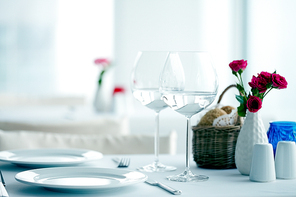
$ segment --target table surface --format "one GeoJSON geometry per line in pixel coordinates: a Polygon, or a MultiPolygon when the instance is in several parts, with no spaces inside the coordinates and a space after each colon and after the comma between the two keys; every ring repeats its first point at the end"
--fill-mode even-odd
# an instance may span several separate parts
{"type": "MultiPolygon", "coordinates": [[[[204,182],[174,182],[166,180],[166,176],[183,172],[185,163],[185,155],[160,155],[159,159],[163,164],[176,166],[177,170],[172,172],[152,173],[144,173],[151,178],[168,185],[183,192],[181,196],[199,196],[206,197],[211,196],[215,197],[220,196],[230,197],[251,196],[256,196],[260,197],[267,196],[269,197],[274,196],[284,197],[285,196],[296,196],[296,180],[282,180],[278,179],[274,182],[262,183],[249,181],[249,177],[240,174],[237,169],[218,170],[198,168],[193,160],[191,163],[191,169],[194,173],[206,175],[210,177],[208,181],[204,182]]],[[[81,194],[73,193],[64,193],[47,190],[41,187],[37,187],[21,183],[15,180],[15,175],[19,172],[29,170],[28,168],[19,167],[9,163],[4,162],[0,162],[0,168],[5,179],[6,183],[6,188],[10,196],[11,197],[19,197],[24,196],[28,197],[43,196],[73,196],[84,196],[88,197],[97,196],[126,196],[130,197],[135,196],[171,196],[173,195],[157,187],[149,185],[145,183],[141,183],[112,190],[106,191],[98,191],[95,193],[85,193],[81,194]]],[[[105,155],[101,160],[89,162],[79,165],[84,167],[86,166],[110,168],[116,168],[116,163],[112,161],[112,158],[126,156],[131,158],[131,163],[127,170],[136,170],[137,167],[151,163],[154,159],[154,155],[105,155]]]]}

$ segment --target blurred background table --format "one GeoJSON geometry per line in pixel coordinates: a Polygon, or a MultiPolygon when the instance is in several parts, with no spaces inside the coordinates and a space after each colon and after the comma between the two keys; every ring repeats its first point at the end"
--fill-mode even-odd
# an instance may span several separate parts
{"type": "MultiPolygon", "coordinates": [[[[113,112],[96,112],[92,106],[79,103],[57,104],[57,101],[52,104],[44,104],[38,100],[40,102],[26,105],[8,105],[6,106],[0,105],[0,150],[31,148],[48,148],[52,147],[67,148],[76,148],[89,149],[99,151],[105,154],[148,154],[153,153],[154,142],[153,131],[145,133],[130,133],[130,117],[123,114],[117,114],[113,112]]],[[[171,130],[167,135],[162,134],[160,140],[160,153],[165,154],[175,154],[177,149],[176,145],[177,141],[176,131],[171,130]]],[[[138,127],[139,131],[144,128],[138,127]]]]}
{"type": "Polygon", "coordinates": [[[129,121],[127,116],[117,116],[112,113],[97,113],[91,106],[83,105],[33,105],[25,106],[16,106],[0,107],[0,129],[7,131],[16,130],[41,131],[50,132],[75,133],[94,134],[129,134],[129,121]]]}

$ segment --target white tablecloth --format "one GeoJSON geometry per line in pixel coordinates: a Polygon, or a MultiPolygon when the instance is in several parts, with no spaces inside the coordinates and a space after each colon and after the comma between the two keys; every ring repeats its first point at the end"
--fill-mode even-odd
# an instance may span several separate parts
{"type": "MultiPolygon", "coordinates": [[[[239,197],[241,196],[250,197],[254,196],[259,197],[269,197],[276,196],[281,197],[290,196],[296,196],[296,180],[277,180],[274,182],[266,183],[250,182],[248,176],[244,176],[239,173],[237,169],[223,170],[217,170],[197,168],[195,163],[191,160],[191,168],[194,173],[207,175],[210,177],[208,181],[204,182],[172,182],[165,179],[166,176],[173,174],[180,173],[184,170],[185,160],[185,155],[179,155],[173,156],[169,155],[160,155],[160,161],[165,164],[173,165],[177,167],[177,171],[161,173],[145,173],[151,178],[164,183],[172,187],[183,191],[182,196],[218,197],[220,196],[227,197],[239,197]]],[[[54,196],[73,196],[71,197],[82,196],[90,197],[99,196],[121,196],[132,197],[145,196],[149,197],[168,196],[172,196],[171,194],[157,187],[142,183],[109,191],[84,194],[62,193],[51,191],[41,188],[20,183],[15,180],[14,177],[17,173],[28,169],[15,166],[8,163],[0,162],[0,167],[6,181],[6,187],[8,192],[11,197],[16,197],[27,196],[25,197],[54,196]]],[[[134,170],[138,167],[149,163],[153,161],[154,157],[153,155],[126,155],[131,158],[131,164],[128,170],[134,170]]],[[[111,159],[117,155],[105,155],[104,158],[98,161],[86,163],[79,166],[92,166],[116,168],[116,164],[111,159]]]]}

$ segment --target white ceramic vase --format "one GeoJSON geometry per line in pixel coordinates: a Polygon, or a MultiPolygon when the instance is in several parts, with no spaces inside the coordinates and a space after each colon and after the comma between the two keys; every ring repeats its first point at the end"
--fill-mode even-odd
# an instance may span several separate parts
{"type": "Polygon", "coordinates": [[[113,85],[114,85],[113,81],[113,77],[112,70],[108,70],[108,72],[105,72],[101,85],[102,86],[98,86],[94,97],[93,105],[96,111],[99,112],[110,112],[112,108],[112,101],[113,85]]]}
{"type": "Polygon", "coordinates": [[[251,164],[252,160],[253,150],[254,145],[258,143],[268,143],[267,133],[264,127],[259,111],[255,113],[254,113],[247,111],[246,118],[239,134],[237,140],[235,155],[235,163],[237,168],[242,175],[249,175],[250,173],[251,164]]]}

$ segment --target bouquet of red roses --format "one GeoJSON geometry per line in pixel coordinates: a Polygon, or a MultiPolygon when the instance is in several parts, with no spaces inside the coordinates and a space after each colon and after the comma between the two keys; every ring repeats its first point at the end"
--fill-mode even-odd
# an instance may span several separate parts
{"type": "Polygon", "coordinates": [[[232,71],[232,74],[236,76],[239,82],[236,85],[236,86],[240,93],[240,95],[236,95],[236,99],[239,101],[240,105],[237,109],[238,109],[238,116],[245,117],[247,108],[251,112],[255,113],[262,108],[262,102],[266,95],[273,89],[282,89],[287,88],[288,83],[285,78],[275,72],[271,73],[265,72],[263,71],[256,76],[258,77],[253,76],[250,83],[248,83],[251,88],[251,92],[249,93],[246,92],[243,83],[242,77],[241,75],[247,66],[247,60],[233,60],[229,65],[232,71]]]}

